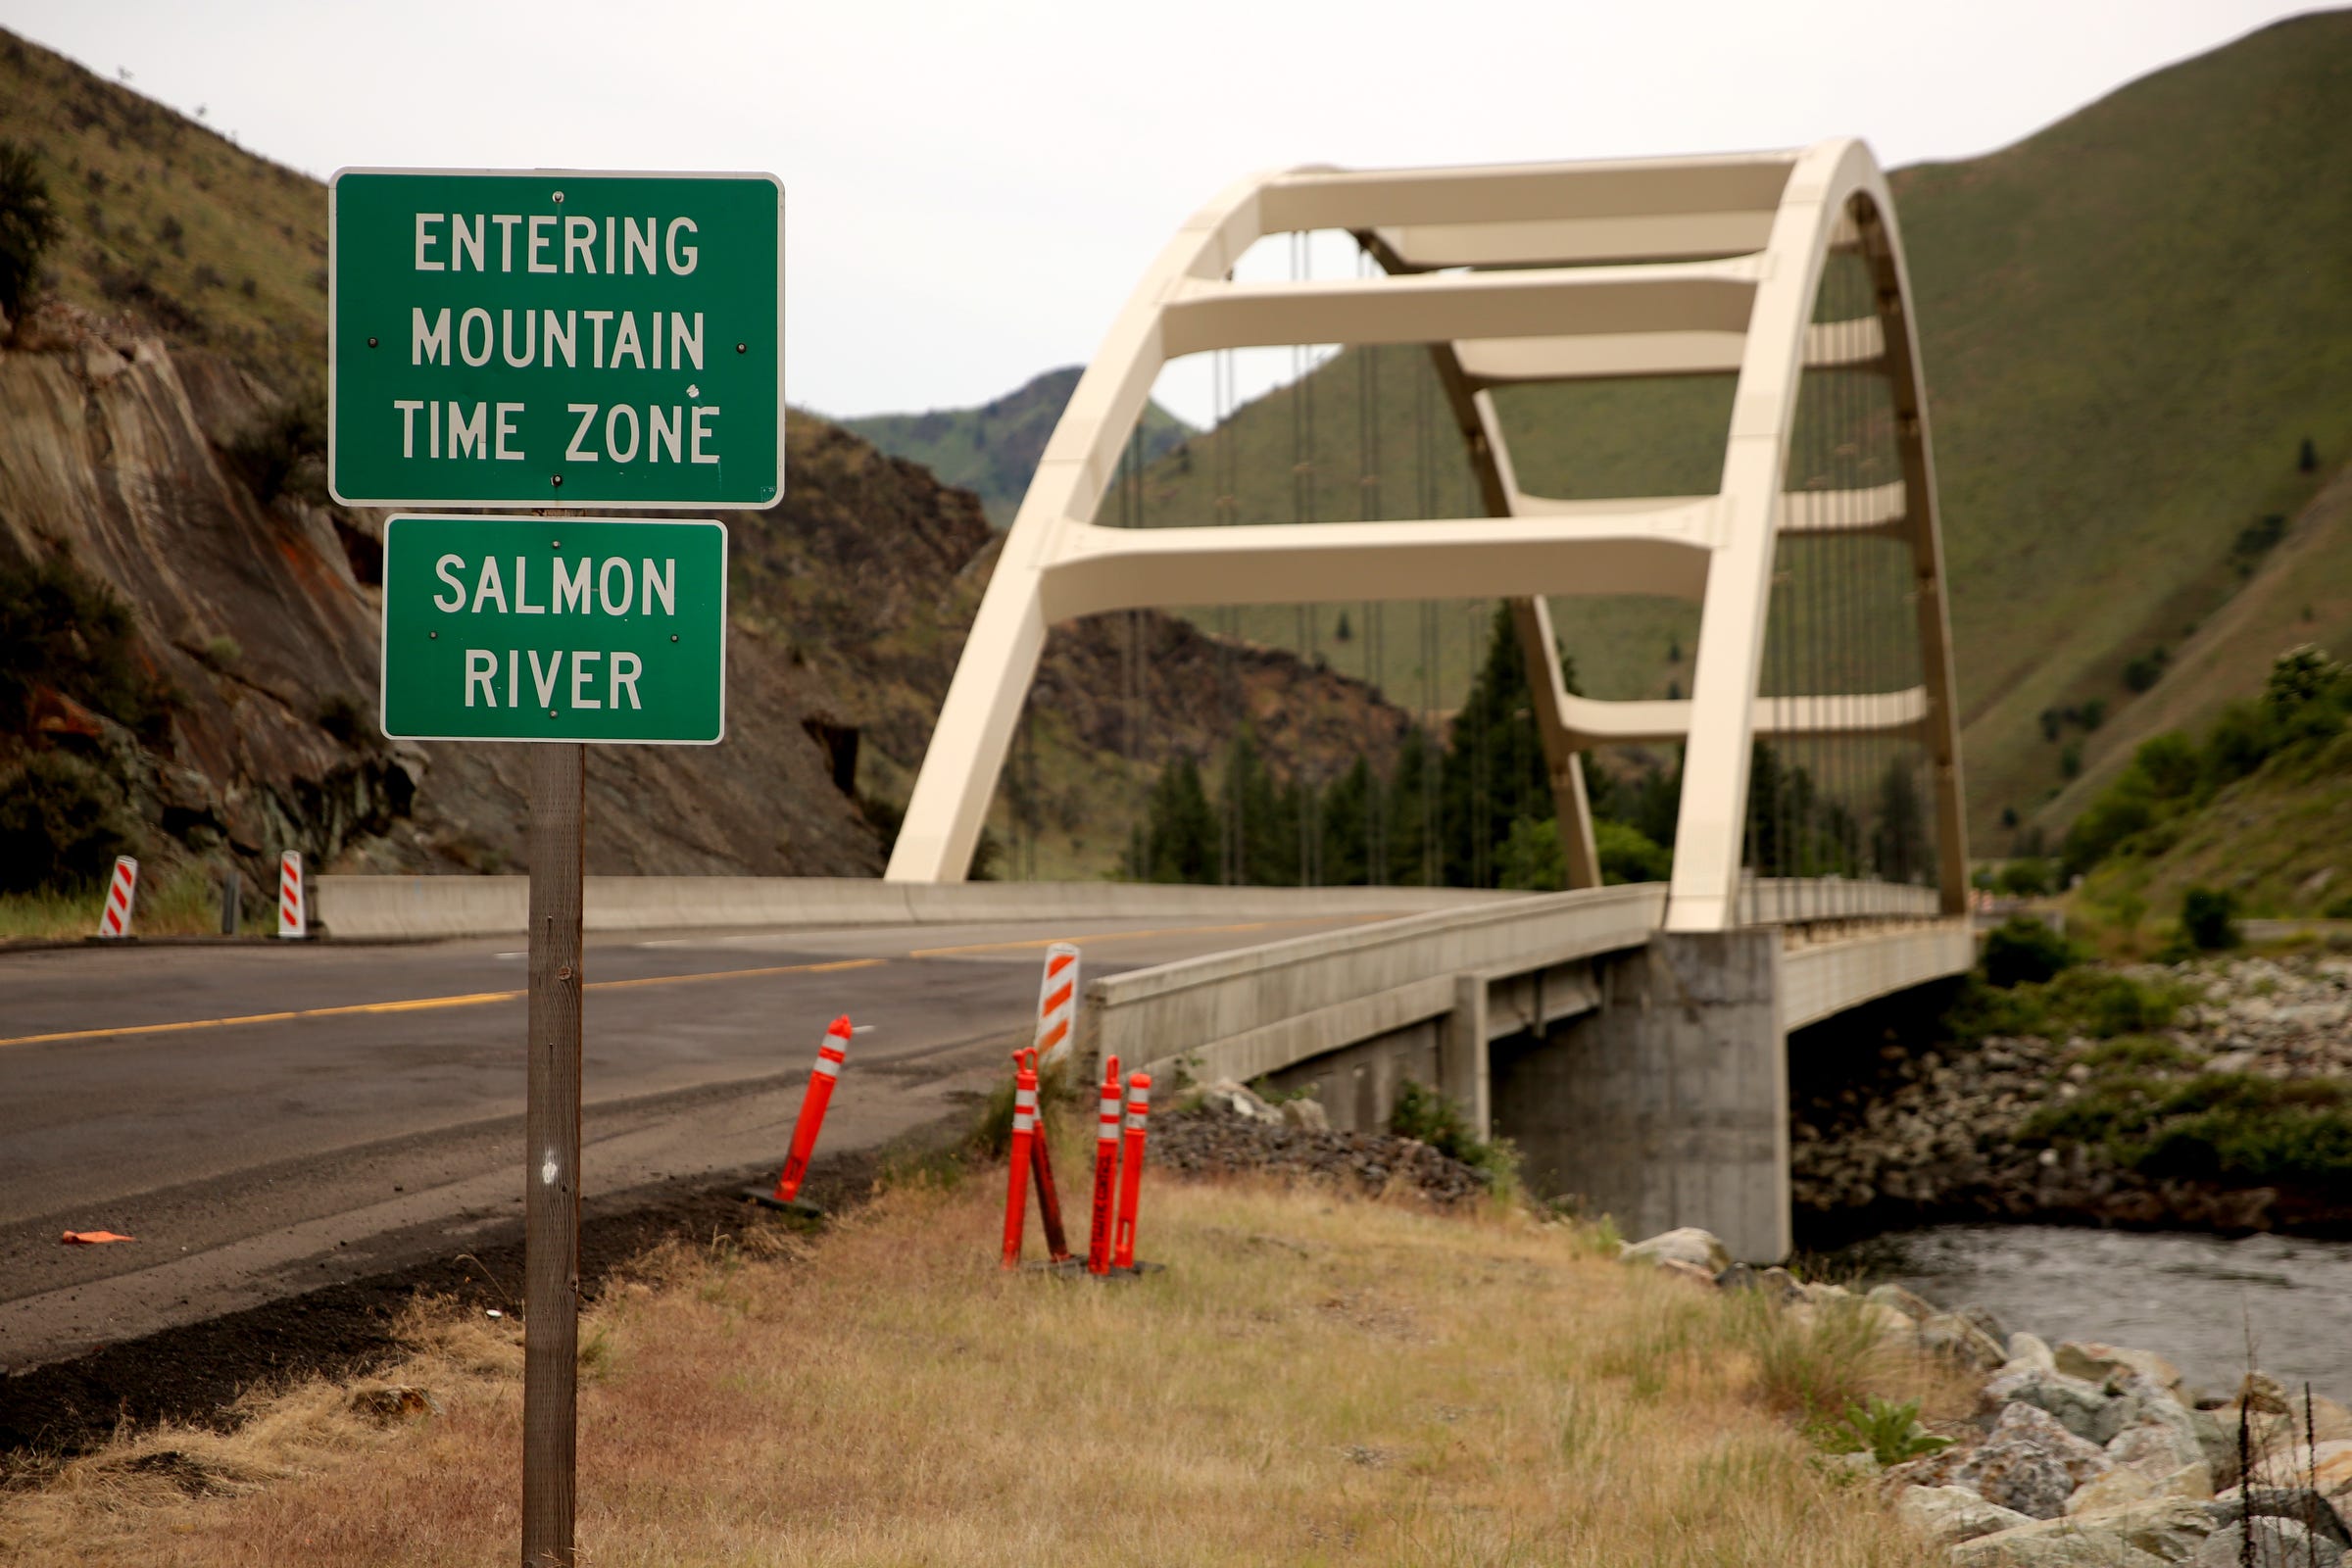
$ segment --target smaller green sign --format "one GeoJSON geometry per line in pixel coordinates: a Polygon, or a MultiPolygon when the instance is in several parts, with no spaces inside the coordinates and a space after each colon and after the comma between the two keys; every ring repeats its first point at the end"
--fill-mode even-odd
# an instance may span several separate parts
{"type": "Polygon", "coordinates": [[[596,518],[399,515],[386,524],[383,571],[382,729],[391,738],[710,745],[724,737],[727,532],[720,522],[596,518]]]}

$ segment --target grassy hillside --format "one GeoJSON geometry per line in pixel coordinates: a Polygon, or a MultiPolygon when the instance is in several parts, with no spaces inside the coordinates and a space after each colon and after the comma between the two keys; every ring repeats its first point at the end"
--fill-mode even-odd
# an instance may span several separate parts
{"type": "Polygon", "coordinates": [[[1896,180],[1933,399],[1959,653],[1969,781],[1981,829],[2006,806],[2024,812],[2060,782],[2060,743],[2042,740],[2039,712],[2102,698],[2121,717],[2132,705],[2123,666],[2163,644],[2175,648],[2240,586],[2231,549],[2243,529],[2267,514],[2294,514],[2352,447],[2352,301],[2343,259],[2352,252],[2352,180],[2345,179],[2340,109],[2352,96],[2352,12],[2296,18],[2135,83],[2017,146],[1976,161],[1909,170],[1896,180]],[[2321,471],[2298,471],[2300,443],[2314,441],[2321,471]]]}
{"type": "Polygon", "coordinates": [[[0,136],[26,145],[40,159],[66,234],[47,256],[45,282],[57,295],[99,312],[130,311],[186,343],[221,352],[280,388],[323,378],[327,275],[326,209],[318,184],[308,176],[246,152],[217,133],[134,92],[0,30],[0,136]]]}
{"type": "Polygon", "coordinates": [[[2051,842],[2129,762],[2139,743],[2168,730],[2200,731],[2229,704],[2259,690],[2274,660],[2286,647],[2309,642],[2340,655],[2352,651],[2352,466],[2340,472],[2292,522],[2232,597],[2169,653],[2157,684],[2081,743],[2083,770],[2025,825],[2051,842]]]}
{"type": "Polygon", "coordinates": [[[2266,917],[2340,916],[2352,910],[2352,740],[2341,740],[2315,754],[2276,760],[2166,828],[2167,846],[2155,854],[2116,856],[2090,872],[2075,897],[2092,915],[2112,920],[2135,899],[2151,930],[2179,911],[2188,888],[2219,888],[2234,896],[2243,914],[2266,917]]]}
{"type": "Polygon", "coordinates": [[[2229,702],[2211,722],[2193,731],[2175,730],[2147,740],[2077,816],[2061,846],[2065,868],[2088,874],[2077,902],[2132,927],[2145,910],[2173,911],[2190,888],[2206,887],[2230,894],[2246,913],[2288,916],[2352,913],[2352,669],[2308,644],[2275,660],[2255,696],[2229,702]]]}
{"type": "MultiPolygon", "coordinates": [[[[945,481],[976,492],[995,527],[1007,528],[1053,430],[1083,370],[1074,367],[1043,373],[1015,391],[979,407],[862,417],[840,422],[888,454],[923,464],[945,481]]],[[[1142,455],[1148,461],[1158,457],[1192,433],[1183,422],[1153,403],[1142,418],[1142,455]]]]}

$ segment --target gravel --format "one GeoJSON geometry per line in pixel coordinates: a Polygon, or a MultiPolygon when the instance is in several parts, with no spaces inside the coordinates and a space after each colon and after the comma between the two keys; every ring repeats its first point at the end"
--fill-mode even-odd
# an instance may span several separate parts
{"type": "Polygon", "coordinates": [[[1335,1131],[1267,1124],[1200,1104],[1154,1120],[1146,1156],[1149,1164],[1194,1176],[1258,1173],[1324,1183],[1375,1193],[1401,1190],[1444,1207],[1480,1200],[1492,1190],[1486,1174],[1416,1140],[1386,1134],[1335,1131]]]}

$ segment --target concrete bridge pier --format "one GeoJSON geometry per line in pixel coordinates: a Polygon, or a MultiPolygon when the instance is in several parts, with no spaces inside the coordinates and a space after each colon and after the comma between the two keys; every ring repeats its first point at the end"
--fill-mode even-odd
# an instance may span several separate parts
{"type": "MultiPolygon", "coordinates": [[[[1473,1061],[1449,1062],[1448,1087],[1467,1106],[1479,1102],[1459,1091],[1484,1083],[1494,1132],[1518,1146],[1528,1186],[1542,1195],[1580,1195],[1590,1214],[1609,1213],[1629,1240],[1684,1225],[1699,1225],[1719,1235],[1735,1257],[1753,1262],[1779,1262],[1791,1249],[1787,1054],[1779,993],[1783,938],[1776,928],[1708,933],[1658,933],[1643,947],[1600,956],[1592,963],[1598,1004],[1543,1032],[1512,1036],[1488,1046],[1483,1073],[1473,1061]]],[[[1449,1028],[1448,1039],[1481,1039],[1484,1028],[1449,1028]]]]}

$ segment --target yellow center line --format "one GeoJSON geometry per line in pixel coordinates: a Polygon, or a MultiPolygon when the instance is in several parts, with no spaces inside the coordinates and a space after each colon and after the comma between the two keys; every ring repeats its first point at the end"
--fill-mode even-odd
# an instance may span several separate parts
{"type": "MultiPolygon", "coordinates": [[[[164,1034],[299,1020],[396,1013],[480,1005],[521,1000],[527,993],[519,989],[348,1004],[256,1014],[70,1031],[0,1039],[0,1048],[107,1038],[164,1034]]],[[[802,973],[823,973],[880,965],[890,960],[873,957],[837,960],[816,963],[589,982],[585,991],[612,990],[802,973]]]]}

